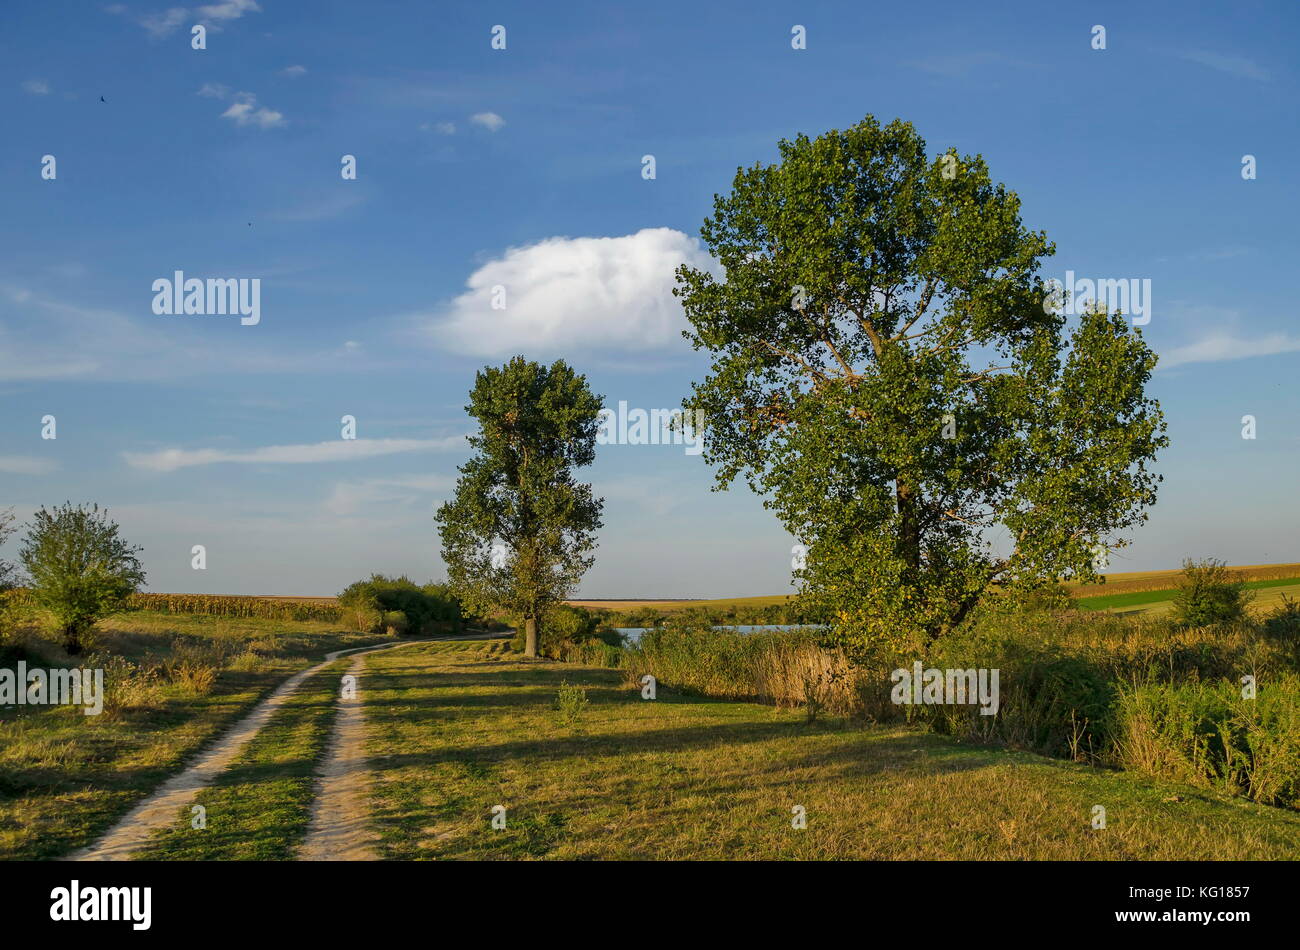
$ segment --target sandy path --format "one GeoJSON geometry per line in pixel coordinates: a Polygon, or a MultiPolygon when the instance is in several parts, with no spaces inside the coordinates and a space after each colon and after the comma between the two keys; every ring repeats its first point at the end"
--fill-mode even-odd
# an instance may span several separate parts
{"type": "Polygon", "coordinates": [[[192,801],[195,794],[228,767],[247,743],[304,680],[345,654],[370,652],[425,641],[409,641],[328,652],[323,662],[292,675],[185,770],[165,782],[139,803],[98,840],[91,845],[69,855],[69,860],[121,860],[127,858],[146,844],[155,831],[173,825],[181,809],[192,801]]]}
{"type": "Polygon", "coordinates": [[[301,860],[317,861],[338,860],[377,860],[375,844],[379,837],[369,827],[369,804],[370,775],[364,749],[365,719],[360,696],[360,681],[366,657],[359,655],[354,659],[348,672],[356,678],[357,686],[351,696],[338,698],[339,707],[324,764],[319,777],[310,826],[299,856],[301,860]]]}

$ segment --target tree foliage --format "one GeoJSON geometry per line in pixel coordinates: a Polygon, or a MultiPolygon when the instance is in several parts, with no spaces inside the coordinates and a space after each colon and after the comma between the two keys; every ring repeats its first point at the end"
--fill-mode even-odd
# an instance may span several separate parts
{"type": "MultiPolygon", "coordinates": [[[[17,587],[21,579],[17,566],[12,562],[0,557],[0,593],[17,587]]],[[[0,548],[16,531],[14,524],[15,518],[12,509],[0,510],[0,548]]]]}
{"type": "Polygon", "coordinates": [[[560,360],[548,367],[517,356],[500,368],[488,367],[478,373],[466,411],[478,422],[479,431],[469,439],[477,453],[461,467],[455,495],[436,514],[451,586],[473,613],[484,614],[497,609],[525,619],[527,656],[537,656],[537,625],[549,605],[567,598],[592,562],[603,501],[592,496],[591,485],[577,482],[573,469],[592,464],[601,399],[590,391],[586,379],[560,360]]]}
{"type": "Polygon", "coordinates": [[[127,600],[145,581],[145,574],[136,555],[141,548],[131,546],[119,536],[119,528],[98,505],[87,507],[66,503],[49,511],[43,508],[33,514],[19,557],[31,578],[34,604],[52,615],[64,635],[64,647],[71,656],[83,652],[84,636],[98,619],[125,608],[127,600]]]}
{"type": "Polygon", "coordinates": [[[1122,546],[1121,532],[1144,520],[1159,480],[1149,465],[1166,440],[1160,407],[1144,391],[1157,358],[1122,314],[1089,310],[1067,332],[1066,317],[1047,308],[1039,264],[1055,251],[1044,234],[1022,226],[1017,195],[991,180],[983,158],[950,152],[928,159],[924,142],[909,123],[881,124],[871,117],[846,130],[780,142],[780,162],[738,170],[730,194],[718,196],[700,234],[725,274],[682,266],[676,289],[692,327],[686,337],[713,356],[712,370],[685,405],[705,412],[705,458],[718,466],[719,488],[742,475],[808,549],[801,590],[810,609],[831,617],[844,643],[863,648],[881,641],[928,642],[960,623],[991,584],[1015,593],[1066,577],[1093,579],[1098,548],[1122,546]]]}
{"type": "Polygon", "coordinates": [[[420,586],[405,576],[391,578],[381,574],[372,574],[369,578],[352,583],[339,594],[338,601],[349,621],[354,619],[360,632],[371,632],[388,625],[413,633],[432,632],[440,628],[459,628],[463,620],[460,603],[447,585],[433,582],[420,586]],[[387,624],[390,612],[404,615],[399,623],[387,624]]]}

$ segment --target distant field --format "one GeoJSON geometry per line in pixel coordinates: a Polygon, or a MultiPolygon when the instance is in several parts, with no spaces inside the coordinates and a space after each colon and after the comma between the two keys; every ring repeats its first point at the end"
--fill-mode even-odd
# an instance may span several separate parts
{"type": "MultiPolygon", "coordinates": [[[[1069,585],[1071,595],[1078,598],[1089,598],[1095,596],[1157,591],[1175,590],[1181,569],[1160,571],[1107,574],[1105,583],[1093,585],[1069,585]]],[[[1228,570],[1238,573],[1249,582],[1287,579],[1300,583],[1300,563],[1286,564],[1229,566],[1228,570]]]]}
{"type": "MultiPolygon", "coordinates": [[[[1091,609],[1100,609],[1105,610],[1157,604],[1166,601],[1172,601],[1175,588],[1112,594],[1078,599],[1079,605],[1091,609]]],[[[1256,596],[1255,602],[1260,603],[1266,601],[1280,603],[1282,594],[1294,598],[1293,588],[1300,588],[1300,578],[1249,581],[1245,586],[1247,590],[1257,591],[1268,590],[1269,594],[1256,596]]]]}
{"type": "MultiPolygon", "coordinates": [[[[1181,569],[1107,574],[1105,583],[1089,585],[1066,584],[1071,596],[1085,602],[1081,606],[1100,610],[1151,613],[1162,613],[1171,608],[1181,569]]],[[[1250,608],[1254,611],[1267,610],[1281,604],[1283,595],[1300,600],[1300,563],[1232,566],[1227,569],[1244,576],[1249,589],[1261,591],[1250,608]]],[[[760,607],[787,602],[792,595],[768,595],[764,596],[694,600],[638,599],[610,600],[580,599],[567,601],[570,605],[599,609],[623,610],[648,607],[666,610],[693,608],[760,607]]]]}
{"type": "MultiPolygon", "coordinates": [[[[1086,602],[1081,606],[1110,611],[1142,609],[1143,613],[1161,613],[1170,608],[1181,570],[1169,570],[1107,574],[1105,584],[1082,585],[1074,584],[1066,585],[1071,596],[1086,602]]],[[[667,611],[693,608],[764,607],[788,602],[793,595],[765,595],[759,596],[712,599],[658,599],[654,598],[598,599],[575,599],[567,601],[569,605],[594,609],[625,610],[648,607],[667,611]]],[[[1248,582],[1248,588],[1267,592],[1257,596],[1252,610],[1270,609],[1281,603],[1281,595],[1285,594],[1293,599],[1300,599],[1300,563],[1232,566],[1229,570],[1240,573],[1248,582]]],[[[336,597],[288,595],[262,595],[251,599],[288,603],[329,605],[338,602],[336,597]]]]}

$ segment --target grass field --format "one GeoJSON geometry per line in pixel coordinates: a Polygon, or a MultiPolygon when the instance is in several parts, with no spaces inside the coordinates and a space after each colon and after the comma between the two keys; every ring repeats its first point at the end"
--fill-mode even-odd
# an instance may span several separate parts
{"type": "Polygon", "coordinates": [[[483,644],[425,644],[369,657],[366,695],[371,763],[376,775],[374,812],[387,858],[748,859],[1284,859],[1300,855],[1300,815],[1190,788],[1016,752],[965,745],[906,726],[864,726],[835,721],[806,722],[802,714],[760,705],[677,696],[661,690],[656,701],[643,701],[616,671],[518,659],[483,644]],[[552,705],[563,683],[584,688],[589,705],[573,725],[564,725],[552,705]],[[1095,831],[1090,824],[1095,804],[1106,807],[1107,828],[1095,831]],[[490,827],[494,804],[507,808],[505,830],[490,827]],[[792,828],[793,806],[805,808],[807,828],[792,828]]]}

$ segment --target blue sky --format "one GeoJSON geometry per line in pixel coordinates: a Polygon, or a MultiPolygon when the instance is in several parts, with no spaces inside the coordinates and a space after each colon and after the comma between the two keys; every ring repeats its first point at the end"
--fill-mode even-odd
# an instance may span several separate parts
{"type": "MultiPolygon", "coordinates": [[[[570,360],[614,406],[675,407],[706,366],[679,336],[669,274],[675,261],[698,258],[697,229],[738,166],[775,158],[778,138],[850,125],[867,114],[913,121],[932,151],[978,152],[1023,201],[1023,219],[1058,244],[1045,275],[1152,280],[1149,340],[1165,361],[1152,384],[1170,422],[1160,503],[1112,570],[1172,568],[1188,554],[1244,563],[1300,561],[1300,508],[1294,500],[1300,449],[1300,334],[1293,302],[1300,123],[1295,54],[1300,16],[1295,3],[1239,3],[1209,12],[1178,3],[857,4],[226,2],[195,6],[12,2],[0,30],[0,502],[20,514],[67,499],[106,504],[142,552],[152,590],[329,595],[370,570],[441,575],[432,511],[453,484],[469,422],[462,409],[476,369],[516,354],[570,360]],[[154,314],[152,283],[180,269],[188,276],[261,278],[261,323],[243,327],[237,317],[154,314]],[[340,418],[355,415],[358,440],[340,457],[340,418]],[[506,311],[486,306],[488,287],[505,281],[506,311]],[[207,49],[190,48],[193,24],[207,24],[207,49]],[[206,545],[208,569],[191,570],[192,545],[206,545]],[[342,155],[357,156],[357,180],[341,179],[342,155]],[[807,50],[791,49],[792,25],[806,26],[807,50]],[[44,415],[57,417],[57,440],[40,438],[44,415]],[[1257,439],[1240,438],[1244,414],[1257,417],[1257,439]],[[55,155],[57,178],[41,179],[42,156],[55,155]],[[1242,179],[1242,156],[1256,156],[1257,179],[1242,179]],[[506,50],[489,46],[495,24],[506,26],[506,50]],[[1091,49],[1093,25],[1106,27],[1106,50],[1091,49]],[[656,156],[656,178],[641,177],[644,154],[656,156]]],[[[747,491],[712,492],[709,467],[677,446],[603,446],[589,476],[607,503],[598,561],[581,589],[586,596],[734,596],[788,591],[791,539],[747,491]]]]}

